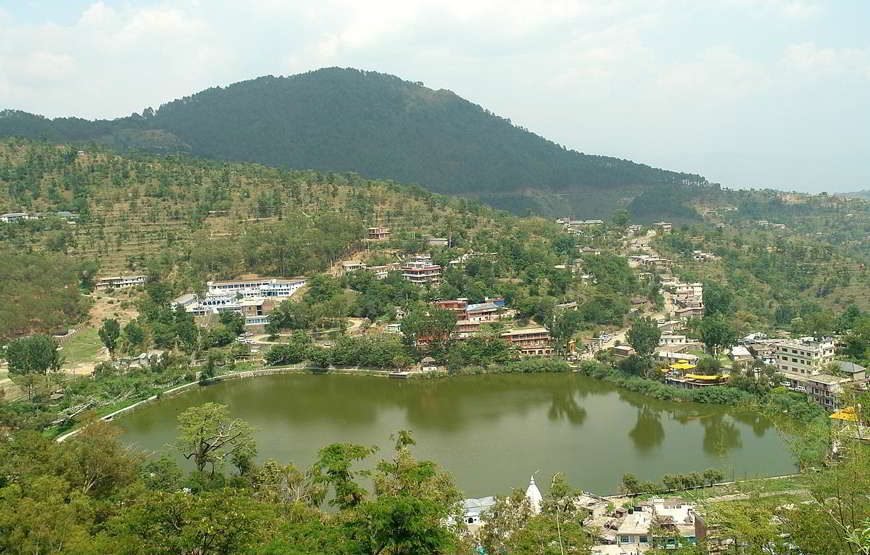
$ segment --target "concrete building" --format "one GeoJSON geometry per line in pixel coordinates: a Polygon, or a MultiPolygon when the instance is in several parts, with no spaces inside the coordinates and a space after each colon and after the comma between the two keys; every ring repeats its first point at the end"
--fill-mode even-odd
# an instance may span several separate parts
{"type": "Polygon", "coordinates": [[[424,285],[438,283],[441,279],[441,266],[433,263],[430,256],[418,255],[402,264],[400,268],[404,279],[417,285],[424,285]]]}
{"type": "Polygon", "coordinates": [[[833,362],[834,358],[834,343],[829,340],[817,341],[812,338],[802,338],[798,340],[788,340],[777,342],[774,354],[777,370],[806,375],[819,374],[825,366],[833,362]]]}
{"type": "Polygon", "coordinates": [[[687,336],[682,334],[670,334],[662,333],[659,340],[659,346],[684,345],[689,342],[687,336]]]}
{"type": "Polygon", "coordinates": [[[367,233],[367,239],[370,241],[384,241],[389,239],[391,235],[391,231],[390,228],[378,226],[368,228],[367,233]]]}
{"type": "Polygon", "coordinates": [[[13,212],[0,215],[0,223],[13,223],[30,219],[29,215],[24,212],[13,212]]]}
{"type": "Polygon", "coordinates": [[[142,275],[122,275],[118,276],[104,277],[97,280],[95,285],[96,289],[118,289],[129,288],[145,284],[148,276],[142,275]]]}
{"type": "Polygon", "coordinates": [[[305,285],[305,278],[287,279],[262,278],[258,279],[223,281],[207,281],[207,295],[229,295],[242,298],[266,297],[271,298],[289,298],[305,285]]]}
{"type": "Polygon", "coordinates": [[[535,328],[516,329],[505,332],[500,335],[518,349],[522,356],[550,356],[554,352],[549,331],[542,327],[535,328]]]}

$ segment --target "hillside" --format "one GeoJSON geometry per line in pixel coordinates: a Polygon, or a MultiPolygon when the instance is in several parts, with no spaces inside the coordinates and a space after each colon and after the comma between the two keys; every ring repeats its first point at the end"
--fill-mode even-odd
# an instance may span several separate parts
{"type": "Polygon", "coordinates": [[[435,90],[388,75],[347,69],[330,68],[288,77],[267,76],[223,87],[215,87],[126,118],[109,121],[90,121],[74,118],[49,119],[17,111],[0,112],[0,136],[17,136],[59,142],[96,141],[119,149],[158,152],[185,152],[213,159],[255,162],[273,166],[326,171],[353,171],[369,177],[418,184],[436,192],[474,196],[496,206],[519,213],[534,212],[548,215],[601,216],[627,205],[639,219],[667,218],[693,220],[697,215],[676,203],[659,202],[654,214],[630,202],[641,193],[671,199],[675,189],[684,196],[706,182],[701,176],[667,171],[620,159],[579,153],[542,138],[446,90],[435,90]]]}

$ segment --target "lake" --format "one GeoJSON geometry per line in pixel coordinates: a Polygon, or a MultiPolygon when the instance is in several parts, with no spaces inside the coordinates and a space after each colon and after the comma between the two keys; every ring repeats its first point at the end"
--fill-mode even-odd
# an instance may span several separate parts
{"type": "Polygon", "coordinates": [[[393,380],[375,377],[344,375],[300,375],[290,374],[223,382],[149,404],[115,421],[125,430],[124,441],[149,451],[169,450],[175,435],[177,415],[191,406],[211,401],[227,404],[233,416],[244,419],[255,427],[260,459],[271,458],[305,467],[315,460],[319,447],[338,441],[380,446],[379,456],[391,456],[391,434],[404,429],[412,430],[417,441],[415,455],[436,461],[452,473],[467,497],[509,493],[513,487],[525,488],[532,473],[538,472],[538,482],[545,485],[555,471],[564,472],[572,485],[598,494],[616,493],[622,474],[633,473],[643,480],[658,480],[664,473],[682,473],[718,467],[728,479],[785,474],[796,470],[786,443],[769,419],[757,413],[714,406],[660,401],[619,389],[607,383],[574,374],[544,374],[463,376],[431,380],[393,380]]]}

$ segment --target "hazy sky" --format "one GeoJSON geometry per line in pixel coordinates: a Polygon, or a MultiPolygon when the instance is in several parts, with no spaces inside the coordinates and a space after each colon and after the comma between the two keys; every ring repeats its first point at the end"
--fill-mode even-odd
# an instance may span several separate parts
{"type": "Polygon", "coordinates": [[[689,0],[593,1],[497,0],[399,1],[369,0],[292,2],[275,0],[215,1],[57,1],[0,0],[0,105],[53,116],[119,117],[207,88],[267,74],[286,75],[327,66],[353,67],[389,73],[436,88],[447,88],[539,134],[583,152],[617,156],[675,170],[697,172],[731,187],[762,186],[809,191],[870,190],[870,0],[689,0]]]}

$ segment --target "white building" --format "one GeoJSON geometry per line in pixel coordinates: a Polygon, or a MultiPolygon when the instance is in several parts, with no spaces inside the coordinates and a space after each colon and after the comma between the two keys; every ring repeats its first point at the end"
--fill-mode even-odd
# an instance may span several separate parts
{"type": "Polygon", "coordinates": [[[110,289],[119,288],[117,289],[129,288],[145,284],[148,276],[142,275],[124,275],[120,276],[115,276],[99,278],[94,286],[98,289],[110,289]]]}
{"type": "Polygon", "coordinates": [[[290,297],[305,285],[305,278],[286,279],[262,278],[261,279],[224,281],[211,281],[207,282],[208,295],[229,295],[246,298],[257,297],[266,297],[285,298],[290,297]]]}
{"type": "Polygon", "coordinates": [[[786,340],[778,343],[774,354],[777,370],[806,375],[812,375],[820,373],[826,365],[832,363],[834,359],[834,344],[829,338],[822,341],[817,341],[812,338],[805,337],[798,340],[786,340]]]}

